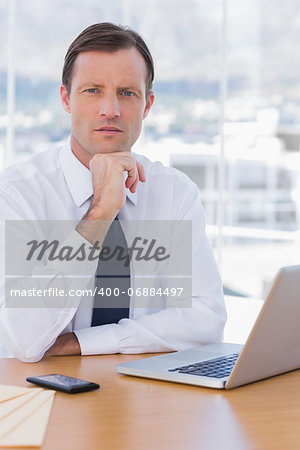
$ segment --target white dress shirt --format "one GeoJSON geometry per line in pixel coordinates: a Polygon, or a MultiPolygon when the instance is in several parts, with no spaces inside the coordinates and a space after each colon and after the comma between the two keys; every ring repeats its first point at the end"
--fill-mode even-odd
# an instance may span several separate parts
{"type": "MultiPolygon", "coordinates": [[[[131,299],[129,318],[121,319],[118,324],[113,324],[91,327],[93,300],[90,307],[40,308],[9,308],[5,307],[4,294],[4,220],[72,220],[79,222],[88,209],[93,192],[90,171],[72,154],[69,142],[64,145],[35,155],[28,161],[11,166],[0,174],[0,217],[1,223],[0,238],[1,254],[0,343],[3,355],[9,353],[23,361],[31,362],[40,360],[47,349],[51,347],[59,335],[71,332],[76,333],[83,355],[117,353],[137,353],[174,351],[221,340],[226,317],[221,281],[214,257],[205,232],[205,216],[197,186],[184,174],[173,168],[163,166],[160,162],[152,162],[142,155],[133,154],[144,166],[146,177],[146,183],[139,183],[135,195],[126,189],[126,202],[119,214],[119,220],[191,220],[193,228],[192,239],[192,268],[193,284],[192,308],[167,308],[161,298],[149,298],[142,307],[135,307],[136,299],[134,294],[131,299]]],[[[97,261],[90,263],[91,279],[96,271],[97,261]]],[[[78,240],[85,240],[75,231],[78,240]]]]}

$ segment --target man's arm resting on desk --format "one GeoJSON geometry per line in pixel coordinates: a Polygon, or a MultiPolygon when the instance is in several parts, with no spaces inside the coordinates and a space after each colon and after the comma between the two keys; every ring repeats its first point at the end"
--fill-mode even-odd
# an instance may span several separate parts
{"type": "Polygon", "coordinates": [[[44,357],[53,356],[77,355],[81,355],[81,349],[77,338],[75,334],[73,333],[68,333],[58,337],[55,342],[46,352],[44,356],[44,357]]]}
{"type": "MultiPolygon", "coordinates": [[[[93,201],[87,213],[76,227],[77,232],[94,245],[95,242],[102,242],[112,219],[115,217],[122,205],[111,209],[110,213],[105,213],[106,209],[102,204],[106,199],[101,199],[101,194],[104,190],[99,181],[103,179],[103,184],[113,185],[116,198],[115,203],[119,204],[120,200],[124,205],[125,195],[125,186],[133,192],[135,192],[138,181],[145,181],[144,169],[131,155],[122,153],[115,155],[96,155],[90,165],[93,182],[93,201]],[[111,165],[113,161],[123,170],[119,170],[119,176],[111,176],[116,172],[108,169],[111,165]],[[93,226],[93,221],[86,219],[107,219],[101,228],[98,222],[93,226]],[[102,177],[99,177],[99,163],[101,161],[100,168],[103,172],[102,166],[106,167],[102,177]],[[125,185],[124,184],[123,171],[128,171],[128,176],[125,185]],[[123,189],[120,189],[120,184],[123,189]]],[[[81,355],[81,349],[78,339],[74,333],[68,333],[58,337],[55,342],[46,352],[44,356],[81,355]]],[[[109,200],[111,204],[111,194],[109,200]]]]}

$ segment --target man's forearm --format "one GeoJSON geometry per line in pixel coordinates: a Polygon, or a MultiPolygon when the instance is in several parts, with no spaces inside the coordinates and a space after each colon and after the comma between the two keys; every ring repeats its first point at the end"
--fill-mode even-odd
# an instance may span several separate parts
{"type": "Polygon", "coordinates": [[[59,336],[54,344],[47,351],[44,356],[46,357],[51,356],[55,356],[76,355],[80,355],[81,353],[81,349],[77,338],[75,334],[73,333],[67,333],[67,334],[59,336]]]}
{"type": "Polygon", "coordinates": [[[81,236],[92,244],[95,248],[100,249],[107,232],[113,220],[103,220],[99,219],[97,220],[91,219],[88,212],[76,226],[75,229],[81,236]]]}

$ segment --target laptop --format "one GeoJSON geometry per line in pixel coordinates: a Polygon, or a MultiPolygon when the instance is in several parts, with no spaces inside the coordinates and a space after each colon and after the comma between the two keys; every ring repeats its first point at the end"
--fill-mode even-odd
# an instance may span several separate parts
{"type": "Polygon", "coordinates": [[[230,389],[300,368],[300,265],[281,268],[276,277],[274,282],[244,346],[239,344],[223,343],[223,342],[201,346],[190,349],[119,364],[116,369],[118,373],[128,375],[221,389],[230,389]]]}

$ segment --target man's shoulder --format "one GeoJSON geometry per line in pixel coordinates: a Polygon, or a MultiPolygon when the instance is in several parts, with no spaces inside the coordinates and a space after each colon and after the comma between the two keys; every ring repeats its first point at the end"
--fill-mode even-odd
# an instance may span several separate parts
{"type": "Polygon", "coordinates": [[[151,219],[155,218],[160,219],[164,218],[168,220],[173,219],[188,219],[193,217],[193,213],[196,209],[200,213],[202,218],[204,217],[200,196],[200,192],[197,185],[184,173],[172,167],[166,166],[159,161],[152,161],[143,155],[134,155],[139,162],[143,165],[146,175],[146,183],[140,183],[138,186],[138,194],[142,200],[140,202],[141,208],[144,208],[143,213],[146,217],[151,219]]]}
{"type": "Polygon", "coordinates": [[[59,144],[52,148],[33,155],[26,160],[17,162],[5,169],[0,174],[0,190],[5,190],[5,191],[24,185],[33,184],[45,176],[45,177],[51,173],[60,170],[59,154],[63,145],[59,144]]]}

